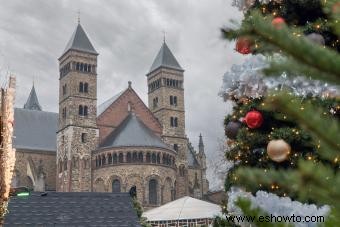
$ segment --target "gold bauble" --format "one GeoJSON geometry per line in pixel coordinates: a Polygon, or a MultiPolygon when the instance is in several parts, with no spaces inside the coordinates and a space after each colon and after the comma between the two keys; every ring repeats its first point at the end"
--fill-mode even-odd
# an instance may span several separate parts
{"type": "Polygon", "coordinates": [[[268,143],[267,148],[267,153],[271,160],[275,161],[276,162],[281,162],[286,160],[291,150],[291,149],[290,145],[283,140],[281,139],[277,140],[273,140],[268,143]]]}

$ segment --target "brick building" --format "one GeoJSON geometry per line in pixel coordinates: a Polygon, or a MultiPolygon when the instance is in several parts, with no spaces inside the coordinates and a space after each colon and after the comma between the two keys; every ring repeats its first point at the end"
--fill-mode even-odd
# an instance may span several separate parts
{"type": "Polygon", "coordinates": [[[15,109],[15,145],[17,149],[17,158],[13,186],[28,186],[37,191],[52,190],[64,192],[127,192],[135,188],[139,201],[146,207],[154,207],[187,195],[202,199],[210,187],[206,178],[206,158],[201,134],[197,153],[186,136],[185,128],[184,81],[184,71],[164,41],[150,69],[146,74],[148,90],[148,106],[145,105],[133,88],[131,82],[127,82],[127,88],[101,104],[97,106],[97,52],[79,23],[59,60],[60,71],[59,86],[59,114],[42,111],[34,86],[24,107],[15,109]]]}

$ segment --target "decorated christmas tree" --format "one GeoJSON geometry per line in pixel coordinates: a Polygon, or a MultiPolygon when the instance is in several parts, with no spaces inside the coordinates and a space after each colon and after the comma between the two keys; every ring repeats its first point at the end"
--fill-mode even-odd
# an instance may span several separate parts
{"type": "MultiPolygon", "coordinates": [[[[339,120],[340,106],[338,88],[340,81],[340,70],[339,41],[340,27],[338,23],[340,16],[340,1],[315,1],[293,0],[291,1],[242,1],[234,2],[240,9],[245,10],[245,18],[238,30],[223,29],[224,38],[236,40],[236,50],[242,54],[262,54],[266,56],[257,56],[250,59],[243,66],[235,66],[224,77],[223,97],[235,103],[233,111],[225,120],[225,129],[228,140],[229,148],[226,153],[226,157],[235,162],[235,167],[228,175],[226,182],[226,191],[232,186],[239,186],[254,193],[259,190],[269,191],[280,196],[289,196],[294,200],[321,205],[330,205],[326,223],[327,226],[338,226],[340,222],[340,193],[338,189],[340,185],[339,167],[340,155],[340,125],[339,120]],[[271,77],[262,77],[262,72],[266,75],[271,77]]],[[[238,200],[237,205],[242,208],[244,214],[258,215],[272,212],[278,204],[273,201],[278,201],[273,195],[271,201],[266,201],[267,206],[260,206],[263,210],[255,208],[248,201],[238,200]]],[[[308,205],[301,205],[301,209],[312,210],[308,205]]],[[[257,226],[268,226],[268,223],[259,223],[255,221],[257,226]]],[[[217,225],[228,225],[222,221],[217,225]]]]}

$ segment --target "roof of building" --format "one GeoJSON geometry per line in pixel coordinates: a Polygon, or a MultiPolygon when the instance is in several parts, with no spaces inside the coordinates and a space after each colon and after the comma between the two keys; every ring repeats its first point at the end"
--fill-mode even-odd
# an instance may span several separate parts
{"type": "Polygon", "coordinates": [[[149,74],[160,67],[164,67],[179,70],[183,71],[182,67],[181,67],[169,48],[166,43],[167,42],[163,42],[163,43],[152,65],[149,71],[149,74]]]}
{"type": "Polygon", "coordinates": [[[56,135],[58,124],[58,114],[56,113],[27,109],[19,108],[15,108],[14,113],[14,117],[15,121],[14,126],[14,139],[13,143],[15,148],[20,149],[38,150],[47,151],[56,151],[56,135]]]}
{"type": "Polygon", "coordinates": [[[90,226],[104,226],[121,227],[140,226],[136,212],[133,207],[131,198],[128,193],[106,193],[84,192],[49,192],[45,195],[38,193],[33,193],[26,197],[11,197],[8,208],[9,212],[5,217],[5,226],[79,226],[85,227],[90,226]]]}
{"type": "Polygon", "coordinates": [[[196,153],[191,143],[189,141],[188,144],[187,155],[188,165],[191,167],[195,167],[199,166],[199,164],[195,156],[196,153]]]}
{"type": "Polygon", "coordinates": [[[36,93],[35,89],[34,84],[33,85],[30,92],[29,96],[25,104],[24,103],[24,108],[27,109],[33,110],[37,110],[41,111],[42,109],[39,103],[36,93]]]}
{"type": "Polygon", "coordinates": [[[194,219],[209,218],[213,218],[218,215],[222,215],[221,208],[220,206],[215,204],[204,201],[187,196],[181,198],[171,202],[167,203],[164,205],[147,211],[142,214],[142,216],[147,218],[148,221],[156,221],[177,220],[194,219]]]}
{"type": "Polygon", "coordinates": [[[110,98],[98,106],[97,111],[97,116],[101,115],[107,108],[121,96],[125,91],[124,89],[123,91],[122,91],[115,95],[110,98]]]}
{"type": "Polygon", "coordinates": [[[95,50],[86,33],[82,27],[80,23],[79,22],[67,45],[63,53],[64,54],[69,50],[77,50],[87,52],[87,53],[98,54],[96,50],[95,50]]]}
{"type": "Polygon", "coordinates": [[[161,139],[161,138],[154,134],[151,129],[148,128],[134,113],[130,113],[111,134],[107,136],[107,137],[104,141],[100,146],[101,148],[112,147],[140,146],[147,147],[156,147],[170,149],[161,139]]]}

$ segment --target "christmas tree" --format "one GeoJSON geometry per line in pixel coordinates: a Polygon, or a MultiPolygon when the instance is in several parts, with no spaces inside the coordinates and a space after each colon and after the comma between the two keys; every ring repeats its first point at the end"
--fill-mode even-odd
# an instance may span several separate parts
{"type": "MultiPolygon", "coordinates": [[[[340,16],[340,2],[332,0],[328,1],[301,1],[246,1],[241,8],[248,9],[241,26],[238,30],[223,29],[224,36],[228,39],[237,39],[236,50],[242,54],[257,53],[269,54],[279,53],[281,57],[268,57],[271,63],[265,66],[263,71],[266,75],[279,76],[278,80],[291,81],[288,85],[283,82],[273,91],[266,91],[260,83],[271,84],[272,80],[266,83],[259,79],[249,87],[243,80],[234,80],[225,94],[226,98],[235,101],[233,113],[225,118],[226,133],[230,140],[230,149],[226,154],[227,158],[235,160],[236,167],[229,175],[226,181],[227,191],[231,184],[241,186],[253,192],[262,189],[284,196],[289,195],[294,199],[305,202],[312,202],[318,205],[329,204],[331,211],[326,222],[326,226],[336,226],[340,224],[340,193],[338,189],[340,185],[339,167],[340,153],[340,130],[339,117],[340,107],[338,94],[326,89],[319,92],[320,84],[314,87],[314,91],[307,92],[304,83],[319,80],[340,85],[340,70],[339,41],[340,27],[338,23],[340,16]],[[309,35],[315,33],[323,37],[325,43],[320,42],[309,35]],[[303,80],[302,85],[296,86],[296,80],[303,80]],[[301,79],[302,74],[306,79],[301,79]]],[[[237,204],[242,208],[244,214],[259,215],[264,213],[260,210],[252,208],[249,202],[240,199],[237,204]]],[[[243,76],[249,81],[254,82],[254,77],[243,76]]],[[[255,223],[259,226],[269,223],[255,223]]]]}

